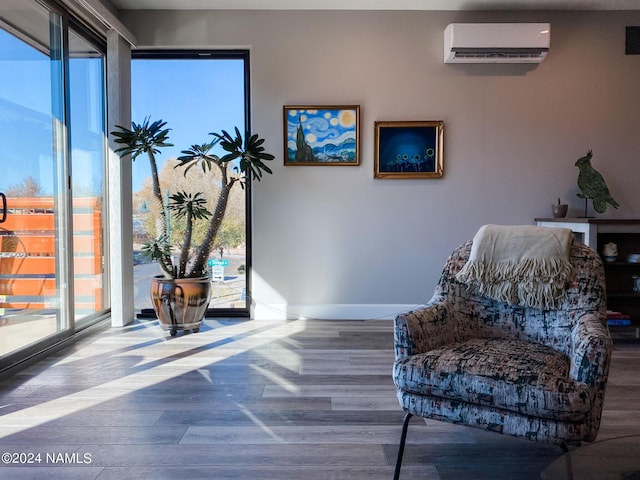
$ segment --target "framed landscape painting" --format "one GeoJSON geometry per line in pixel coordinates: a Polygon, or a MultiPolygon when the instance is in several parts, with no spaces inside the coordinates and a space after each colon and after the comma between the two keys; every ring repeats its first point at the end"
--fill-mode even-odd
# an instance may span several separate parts
{"type": "Polygon", "coordinates": [[[408,179],[423,178],[438,178],[443,176],[443,139],[444,125],[442,121],[377,121],[375,125],[375,139],[374,178],[404,178],[408,179]]]}
{"type": "Polygon", "coordinates": [[[284,165],[350,166],[360,165],[360,109],[359,105],[335,106],[285,106],[283,108],[284,130],[284,165]]]}

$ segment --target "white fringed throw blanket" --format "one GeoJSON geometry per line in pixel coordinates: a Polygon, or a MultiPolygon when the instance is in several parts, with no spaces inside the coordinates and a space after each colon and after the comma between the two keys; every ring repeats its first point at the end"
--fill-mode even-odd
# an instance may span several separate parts
{"type": "Polygon", "coordinates": [[[483,225],[474,237],[469,259],[456,276],[457,280],[469,285],[474,284],[478,286],[480,294],[499,301],[511,304],[542,309],[555,309],[565,292],[566,285],[572,278],[573,272],[569,258],[571,245],[574,237],[571,229],[533,226],[526,225],[516,226],[483,225]]]}

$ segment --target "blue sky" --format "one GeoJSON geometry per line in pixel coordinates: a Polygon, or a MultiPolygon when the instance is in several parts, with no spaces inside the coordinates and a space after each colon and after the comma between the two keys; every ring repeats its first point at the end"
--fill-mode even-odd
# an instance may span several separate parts
{"type": "MultiPolygon", "coordinates": [[[[132,121],[139,123],[147,116],[152,120],[161,119],[167,122],[167,127],[172,129],[169,136],[175,147],[163,149],[162,154],[159,158],[174,158],[193,144],[201,144],[211,140],[210,132],[218,132],[224,129],[232,132],[237,125],[242,132],[244,125],[244,66],[242,60],[134,60],[132,64],[132,121]]],[[[143,180],[150,175],[148,161],[140,157],[133,163],[133,191],[139,190],[143,180]]]]}
{"type": "Polygon", "coordinates": [[[4,73],[0,77],[0,153],[0,190],[19,184],[26,177],[25,172],[31,172],[35,178],[38,174],[52,176],[52,171],[38,172],[39,163],[38,156],[44,151],[51,152],[51,111],[50,62],[45,60],[44,55],[0,29],[0,71],[4,73]]]}

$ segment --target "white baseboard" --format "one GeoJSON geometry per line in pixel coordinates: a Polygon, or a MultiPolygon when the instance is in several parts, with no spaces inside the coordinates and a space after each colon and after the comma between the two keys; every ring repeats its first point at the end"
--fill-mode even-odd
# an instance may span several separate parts
{"type": "Polygon", "coordinates": [[[392,304],[313,304],[309,305],[295,304],[254,304],[252,308],[252,318],[269,320],[286,319],[299,319],[304,318],[308,319],[353,320],[368,320],[372,319],[391,320],[400,313],[417,308],[420,305],[392,304]]]}

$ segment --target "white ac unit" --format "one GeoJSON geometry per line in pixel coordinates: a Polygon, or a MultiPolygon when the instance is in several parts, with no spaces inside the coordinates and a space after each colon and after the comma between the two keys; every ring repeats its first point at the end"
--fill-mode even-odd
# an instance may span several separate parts
{"type": "Polygon", "coordinates": [[[545,58],[550,46],[550,23],[452,23],[447,26],[444,33],[444,63],[539,63],[545,58]]]}

